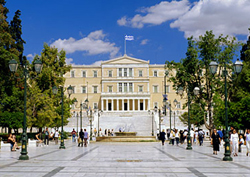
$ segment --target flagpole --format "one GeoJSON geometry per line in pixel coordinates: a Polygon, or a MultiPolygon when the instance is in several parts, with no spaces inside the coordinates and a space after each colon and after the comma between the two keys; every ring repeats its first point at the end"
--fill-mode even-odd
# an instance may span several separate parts
{"type": "Polygon", "coordinates": [[[126,55],[126,38],[124,38],[125,42],[124,47],[124,55],[126,55]]]}

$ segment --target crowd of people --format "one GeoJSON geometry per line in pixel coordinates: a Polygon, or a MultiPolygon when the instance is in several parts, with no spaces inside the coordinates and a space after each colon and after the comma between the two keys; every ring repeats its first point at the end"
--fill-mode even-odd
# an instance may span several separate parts
{"type": "MultiPolygon", "coordinates": [[[[250,129],[246,129],[244,134],[241,134],[237,132],[237,130],[232,127],[231,128],[229,132],[230,147],[230,151],[231,151],[233,156],[238,156],[238,153],[241,152],[241,147],[242,145],[246,145],[246,156],[250,155],[250,129]]],[[[160,133],[158,137],[161,142],[163,146],[166,140],[169,140],[173,146],[176,142],[177,147],[178,146],[180,142],[182,144],[186,144],[187,142],[188,134],[188,130],[182,130],[178,131],[177,129],[170,130],[168,128],[166,131],[163,129],[160,133]]],[[[223,144],[225,137],[225,131],[214,129],[213,130],[213,131],[210,137],[209,137],[211,144],[213,148],[213,154],[217,155],[220,150],[220,146],[223,146],[223,144]]],[[[205,132],[201,129],[194,131],[193,128],[190,131],[190,140],[191,144],[196,144],[202,146],[205,135],[205,132]]]]}
{"type": "MultiPolygon", "coordinates": [[[[162,141],[162,145],[164,145],[165,140],[167,140],[171,141],[171,144],[174,145],[176,141],[176,143],[177,147],[179,144],[185,144],[187,143],[188,131],[189,130],[184,130],[172,129],[173,130],[168,129],[167,128],[166,133],[164,129],[160,133],[158,138],[162,141]]],[[[205,134],[205,132],[201,129],[195,130],[194,132],[193,127],[190,131],[190,139],[191,143],[199,144],[201,146],[203,145],[203,141],[205,134]]]]}

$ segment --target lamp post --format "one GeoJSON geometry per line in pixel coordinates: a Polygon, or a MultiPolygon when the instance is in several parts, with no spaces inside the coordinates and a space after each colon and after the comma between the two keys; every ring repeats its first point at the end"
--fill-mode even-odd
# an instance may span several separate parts
{"type": "MultiPolygon", "coordinates": [[[[233,160],[231,156],[230,149],[230,145],[228,131],[228,114],[227,97],[227,78],[226,61],[224,64],[224,68],[223,72],[224,76],[225,96],[225,124],[226,128],[225,143],[225,151],[223,159],[223,161],[231,161],[233,160]]],[[[242,62],[237,59],[237,60],[234,64],[234,71],[237,75],[238,74],[241,72],[243,66],[242,62]]],[[[216,62],[212,61],[209,65],[210,72],[214,75],[217,71],[218,65],[216,62]]]]}
{"type": "MultiPolygon", "coordinates": [[[[168,108],[169,106],[170,114],[170,134],[171,132],[171,128],[172,130],[171,123],[171,118],[172,112],[171,107],[171,103],[169,103],[168,108]]],[[[169,144],[172,144],[172,141],[169,141],[169,144]]]]}
{"type": "Polygon", "coordinates": [[[169,73],[169,71],[167,70],[165,71],[164,80],[164,97],[163,101],[165,112],[164,113],[166,117],[166,103],[167,99],[166,90],[166,78],[169,73]]]}
{"type": "MultiPolygon", "coordinates": [[[[82,129],[82,111],[83,105],[81,101],[80,106],[80,130],[82,129]]],[[[77,99],[74,99],[74,103],[76,108],[79,108],[79,107],[77,107],[77,103],[78,103],[77,99]]],[[[77,121],[78,123],[78,118],[77,121]]],[[[78,117],[78,114],[77,115],[78,117]]]]}
{"type": "Polygon", "coordinates": [[[154,136],[154,119],[153,121],[154,116],[153,118],[154,112],[149,110],[148,109],[148,114],[152,116],[151,119],[152,117],[152,131],[151,135],[154,136]]]}
{"type": "MultiPolygon", "coordinates": [[[[63,130],[64,114],[64,110],[63,106],[64,100],[64,95],[63,86],[60,87],[61,95],[61,101],[62,99],[61,106],[61,142],[59,148],[60,149],[65,149],[64,141],[63,130]]],[[[73,93],[73,87],[72,89],[71,84],[67,89],[69,96],[73,93]]],[[[53,86],[52,90],[53,94],[57,95],[56,94],[58,93],[58,88],[55,86],[53,86]]]]}
{"type": "MultiPolygon", "coordinates": [[[[192,150],[192,146],[191,142],[190,131],[191,126],[190,123],[190,89],[187,89],[188,95],[188,134],[187,141],[187,145],[186,149],[188,150],[192,150]]],[[[198,95],[200,90],[198,87],[195,87],[194,90],[194,95],[198,95]]],[[[183,93],[183,87],[179,87],[178,90],[178,92],[181,96],[183,93]]]]}
{"type": "MultiPolygon", "coordinates": [[[[24,109],[23,126],[22,143],[21,156],[20,154],[19,160],[28,160],[29,158],[27,150],[27,133],[26,120],[26,116],[27,102],[26,104],[27,96],[27,75],[28,73],[26,65],[27,61],[27,60],[25,57],[23,70],[24,76],[24,109]]],[[[9,67],[11,72],[16,72],[18,65],[17,61],[13,59],[9,61],[9,67]]],[[[42,64],[41,60],[37,60],[33,62],[35,63],[34,64],[35,70],[38,73],[40,73],[42,69],[42,64]]]]}
{"type": "MultiPolygon", "coordinates": [[[[178,103],[178,102],[176,99],[174,101],[175,109],[176,107],[178,103]]],[[[175,128],[175,114],[176,114],[174,110],[174,130],[175,128]]]]}
{"type": "Polygon", "coordinates": [[[97,134],[98,132],[98,138],[100,135],[100,126],[99,128],[100,120],[100,115],[103,111],[102,110],[98,110],[98,106],[96,106],[94,107],[95,111],[96,113],[97,111],[98,121],[98,129],[97,134]]]}
{"type": "Polygon", "coordinates": [[[78,119],[79,115],[78,117],[78,111],[76,116],[77,120],[77,137],[78,135],[78,119]]]}
{"type": "Polygon", "coordinates": [[[90,124],[90,141],[92,141],[92,111],[90,107],[90,110],[87,110],[87,116],[89,120],[90,124]]]}

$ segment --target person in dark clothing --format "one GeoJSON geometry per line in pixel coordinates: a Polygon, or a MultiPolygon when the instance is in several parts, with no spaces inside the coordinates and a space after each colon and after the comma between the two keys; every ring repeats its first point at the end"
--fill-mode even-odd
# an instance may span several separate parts
{"type": "Polygon", "coordinates": [[[83,147],[83,143],[84,133],[82,128],[79,133],[78,148],[81,144],[81,147],[83,147]]]}
{"type": "Polygon", "coordinates": [[[44,143],[47,147],[49,144],[49,138],[50,132],[49,134],[48,128],[46,128],[45,132],[45,136],[44,143]]]}
{"type": "Polygon", "coordinates": [[[165,140],[165,136],[166,134],[164,130],[164,128],[161,133],[160,131],[160,140],[162,141],[162,145],[164,145],[165,140]]]}
{"type": "Polygon", "coordinates": [[[214,129],[213,132],[211,139],[211,143],[213,146],[213,154],[216,154],[217,156],[217,151],[219,151],[219,147],[221,139],[219,134],[218,133],[216,129],[214,129]]]}

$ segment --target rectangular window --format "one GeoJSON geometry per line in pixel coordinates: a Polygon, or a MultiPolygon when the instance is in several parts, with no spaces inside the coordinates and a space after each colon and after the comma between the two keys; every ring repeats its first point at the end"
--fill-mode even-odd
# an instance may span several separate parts
{"type": "Polygon", "coordinates": [[[75,76],[75,71],[71,71],[71,77],[74,78],[75,76]]]}
{"type": "Polygon", "coordinates": [[[96,103],[94,103],[94,109],[98,109],[98,104],[96,103]]]}
{"type": "Polygon", "coordinates": [[[132,70],[133,72],[132,68],[129,68],[129,77],[132,77],[132,70]]]}
{"type": "Polygon", "coordinates": [[[129,92],[133,92],[133,83],[129,83],[129,92]]]}
{"type": "Polygon", "coordinates": [[[158,86],[153,86],[153,91],[154,93],[158,93],[158,86]]]}
{"type": "Polygon", "coordinates": [[[119,92],[122,92],[122,83],[119,83],[119,92]]]}
{"type": "Polygon", "coordinates": [[[143,86],[139,86],[139,92],[143,92],[143,86]]]}
{"type": "Polygon", "coordinates": [[[143,70],[139,70],[139,77],[142,77],[143,76],[142,71],[143,70]]]}
{"type": "Polygon", "coordinates": [[[153,73],[154,77],[157,77],[157,71],[154,71],[153,73]]]}
{"type": "Polygon", "coordinates": [[[127,68],[124,68],[124,77],[127,77],[127,68]]]}
{"type": "Polygon", "coordinates": [[[170,93],[170,86],[168,85],[166,85],[166,92],[169,93],[170,93]]]}
{"type": "Polygon", "coordinates": [[[82,71],[82,77],[86,77],[86,71],[82,71]]]}
{"type": "Polygon", "coordinates": [[[97,71],[93,71],[94,78],[95,77],[97,77],[97,71]]]}
{"type": "Polygon", "coordinates": [[[108,86],[108,92],[111,93],[112,93],[112,86],[108,86]]]}
{"type": "Polygon", "coordinates": [[[122,77],[122,68],[119,68],[119,77],[122,77]]]}
{"type": "Polygon", "coordinates": [[[86,93],[86,86],[82,86],[82,93],[86,93]]]}
{"type": "Polygon", "coordinates": [[[127,83],[124,83],[124,92],[128,92],[127,85],[127,83]]]}
{"type": "Polygon", "coordinates": [[[180,109],[181,107],[181,102],[178,102],[176,106],[176,108],[180,109]]]}
{"type": "Polygon", "coordinates": [[[93,86],[93,93],[97,93],[97,86],[93,86]]]}
{"type": "Polygon", "coordinates": [[[108,72],[108,77],[112,77],[112,70],[111,70],[109,71],[108,72]]]}

